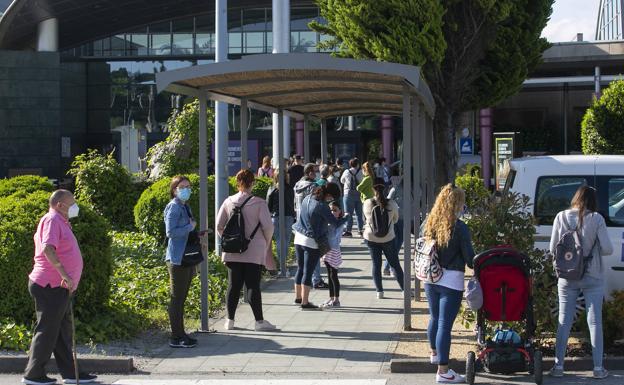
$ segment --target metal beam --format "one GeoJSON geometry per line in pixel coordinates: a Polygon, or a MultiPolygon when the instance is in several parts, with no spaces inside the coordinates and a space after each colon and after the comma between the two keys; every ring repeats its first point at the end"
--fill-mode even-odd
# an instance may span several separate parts
{"type": "MultiPolygon", "coordinates": [[[[308,115],[304,115],[304,154],[300,154],[298,155],[303,155],[304,159],[305,162],[309,162],[311,160],[310,157],[311,156],[310,151],[310,142],[309,144],[310,138],[309,134],[310,132],[310,119],[308,115]]],[[[295,181],[291,181],[291,184],[294,186],[295,181]]]]}
{"type": "Polygon", "coordinates": [[[321,158],[322,164],[326,164],[327,162],[327,154],[328,150],[327,145],[327,121],[323,118],[320,123],[321,123],[321,158]]]}
{"type": "MultiPolygon", "coordinates": [[[[390,100],[372,99],[345,98],[341,99],[331,99],[331,104],[334,105],[344,103],[355,104],[353,103],[362,104],[373,104],[377,105],[382,104],[388,104],[400,106],[402,105],[401,99],[395,100],[390,100]]],[[[326,100],[322,100],[320,101],[316,100],[314,101],[309,101],[293,103],[287,105],[288,108],[293,109],[301,107],[320,106],[327,105],[328,101],[326,100]]]]}
{"type": "MultiPolygon", "coordinates": [[[[215,92],[209,91],[205,91],[205,92],[211,100],[223,102],[234,105],[241,105],[241,98],[215,92]]],[[[277,113],[279,107],[263,104],[249,100],[248,101],[248,107],[253,109],[262,111],[270,113],[277,113]]],[[[284,115],[299,119],[303,119],[303,114],[295,111],[283,110],[284,115]]]]}
{"type": "Polygon", "coordinates": [[[368,94],[391,95],[401,96],[402,95],[401,91],[381,90],[377,90],[362,88],[349,88],[327,87],[309,89],[309,87],[304,87],[300,88],[296,87],[289,87],[288,89],[251,94],[245,95],[249,99],[256,99],[279,96],[286,96],[294,94],[299,94],[303,93],[307,94],[330,93],[357,93],[368,94]]]}
{"type": "MultiPolygon", "coordinates": [[[[411,137],[412,133],[411,128],[411,106],[409,89],[405,85],[403,95],[403,173],[404,177],[403,200],[403,207],[401,209],[405,213],[411,213],[412,198],[411,193],[411,176],[412,156],[411,145],[412,141],[411,137]]],[[[403,228],[404,242],[404,280],[403,284],[404,314],[404,322],[403,326],[404,330],[411,330],[411,269],[409,265],[411,256],[411,225],[410,220],[405,220],[403,228]]]]}
{"type": "Polygon", "coordinates": [[[201,87],[203,90],[208,91],[222,92],[222,89],[232,87],[251,86],[255,85],[289,83],[301,83],[312,82],[316,83],[320,82],[337,83],[369,84],[373,84],[389,86],[395,86],[402,87],[405,83],[402,81],[394,81],[376,78],[371,79],[363,78],[351,78],[335,76],[320,76],[316,77],[312,76],[303,76],[299,78],[286,78],[278,76],[273,77],[247,80],[235,80],[216,83],[201,87]]]}

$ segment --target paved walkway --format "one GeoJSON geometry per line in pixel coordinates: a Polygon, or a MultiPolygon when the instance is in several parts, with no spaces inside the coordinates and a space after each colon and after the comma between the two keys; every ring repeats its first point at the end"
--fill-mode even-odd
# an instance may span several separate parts
{"type": "MultiPolygon", "coordinates": [[[[380,373],[389,371],[389,363],[397,343],[402,324],[402,294],[394,278],[388,277],[384,278],[385,299],[377,300],[371,276],[371,262],[367,249],[360,238],[343,239],[343,254],[344,262],[339,274],[341,282],[341,308],[322,311],[301,311],[299,307],[292,304],[294,297],[292,279],[279,279],[269,284],[262,293],[265,318],[281,329],[274,332],[253,332],[254,322],[249,304],[240,303],[236,317],[236,330],[224,331],[222,320],[212,321],[217,334],[198,334],[199,345],[193,349],[171,349],[168,356],[152,360],[144,370],[153,374],[177,373],[181,375],[206,372],[261,373],[300,373],[304,372],[325,373],[380,373]]],[[[310,301],[318,305],[328,298],[328,290],[312,290],[310,301]]]]}

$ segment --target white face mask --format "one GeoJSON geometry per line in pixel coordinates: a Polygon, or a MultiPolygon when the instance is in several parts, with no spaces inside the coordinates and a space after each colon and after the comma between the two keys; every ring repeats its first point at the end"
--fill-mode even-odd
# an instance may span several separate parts
{"type": "Polygon", "coordinates": [[[76,202],[73,205],[69,207],[68,212],[68,217],[71,218],[77,217],[79,213],[79,207],[76,202]]]}

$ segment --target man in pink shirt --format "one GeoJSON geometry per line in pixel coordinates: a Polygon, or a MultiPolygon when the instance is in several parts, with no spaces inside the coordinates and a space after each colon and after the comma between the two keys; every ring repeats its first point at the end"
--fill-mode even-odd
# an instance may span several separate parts
{"type": "MultiPolygon", "coordinates": [[[[29,360],[22,382],[31,385],[49,385],[57,383],[55,379],[46,376],[45,367],[53,352],[60,373],[66,383],[76,383],[75,367],[72,358],[72,336],[71,303],[72,297],[79,284],[83,267],[83,261],[78,243],[73,233],[69,219],[78,216],[79,209],[72,193],[66,190],[56,190],[49,198],[49,212],[43,216],[34,235],[35,251],[33,269],[29,276],[29,291],[34,300],[37,320],[35,331],[30,348],[29,360]]],[[[85,373],[79,375],[79,383],[93,382],[96,376],[85,373]]]]}

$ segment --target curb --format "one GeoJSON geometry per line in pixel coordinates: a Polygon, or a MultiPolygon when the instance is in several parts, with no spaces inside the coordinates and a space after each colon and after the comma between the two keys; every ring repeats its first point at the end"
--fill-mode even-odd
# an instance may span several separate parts
{"type": "MultiPolygon", "coordinates": [[[[433,373],[436,367],[430,363],[428,358],[417,358],[415,359],[392,359],[390,363],[390,369],[391,373],[433,373]]],[[[565,359],[565,367],[566,371],[589,371],[593,370],[593,361],[591,357],[573,357],[565,359]]],[[[604,366],[608,369],[613,370],[624,367],[624,357],[608,357],[604,359],[604,366]]],[[[462,373],[465,371],[465,360],[449,359],[449,367],[462,373]]],[[[554,364],[554,357],[547,357],[543,359],[544,370],[549,370],[554,364]]]]}
{"type": "MultiPolygon", "coordinates": [[[[81,371],[96,373],[120,373],[124,374],[132,372],[135,370],[132,357],[109,357],[102,356],[98,357],[86,357],[80,358],[78,363],[81,371]]],[[[0,373],[23,373],[28,362],[28,356],[22,355],[18,356],[0,356],[0,373]]],[[[51,358],[49,363],[45,366],[49,372],[57,373],[57,368],[55,359],[51,358]]]]}

